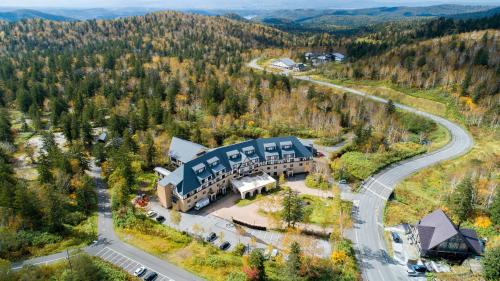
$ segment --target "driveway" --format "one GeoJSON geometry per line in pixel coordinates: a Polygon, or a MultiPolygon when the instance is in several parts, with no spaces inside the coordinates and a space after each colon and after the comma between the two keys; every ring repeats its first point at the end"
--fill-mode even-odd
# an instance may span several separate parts
{"type": "Polygon", "coordinates": [[[315,196],[323,198],[332,198],[333,194],[331,190],[324,190],[320,189],[310,188],[305,185],[305,179],[306,175],[302,174],[301,175],[297,175],[292,177],[287,178],[285,185],[289,187],[293,190],[298,192],[301,194],[305,194],[313,196],[315,196]]]}

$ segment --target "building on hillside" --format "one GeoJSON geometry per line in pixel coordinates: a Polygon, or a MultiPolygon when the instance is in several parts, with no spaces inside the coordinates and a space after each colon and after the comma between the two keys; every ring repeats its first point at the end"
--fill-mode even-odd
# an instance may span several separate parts
{"type": "Polygon", "coordinates": [[[292,71],[302,71],[306,70],[306,65],[302,63],[298,63],[294,65],[292,69],[294,70],[292,71]]]}
{"type": "Polygon", "coordinates": [[[292,59],[286,58],[279,58],[281,59],[274,60],[271,64],[271,66],[279,68],[288,70],[292,70],[293,68],[296,64],[292,59]]]}
{"type": "Polygon", "coordinates": [[[439,209],[422,218],[416,225],[411,228],[410,239],[417,244],[421,257],[434,257],[456,259],[466,258],[472,256],[481,255],[483,250],[483,246],[475,231],[471,229],[457,228],[444,212],[439,209]]]}
{"type": "Polygon", "coordinates": [[[306,52],[304,55],[306,61],[310,61],[313,66],[317,66],[333,61],[339,62],[343,62],[345,58],[346,57],[342,54],[337,52],[335,53],[320,53],[306,52]]]}
{"type": "Polygon", "coordinates": [[[206,152],[209,149],[204,146],[187,140],[186,140],[175,137],[173,137],[170,145],[169,152],[169,156],[171,163],[178,167],[199,156],[206,152]]]}
{"type": "Polygon", "coordinates": [[[205,149],[203,153],[193,153],[191,142],[176,142],[180,144],[185,144],[187,148],[176,147],[176,151],[186,151],[190,153],[187,158],[177,154],[177,159],[191,159],[184,162],[176,169],[168,175],[158,181],[157,188],[157,194],[161,205],[167,208],[173,207],[184,212],[194,207],[198,201],[208,199],[212,201],[225,194],[231,189],[243,198],[265,191],[276,185],[275,180],[271,176],[277,177],[282,174],[286,176],[308,172],[312,169],[314,148],[310,142],[305,144],[295,137],[275,137],[250,140],[209,150],[205,149]]]}
{"type": "Polygon", "coordinates": [[[345,56],[343,54],[339,53],[334,53],[332,54],[333,56],[335,61],[339,62],[343,62],[345,58],[345,56]]]}

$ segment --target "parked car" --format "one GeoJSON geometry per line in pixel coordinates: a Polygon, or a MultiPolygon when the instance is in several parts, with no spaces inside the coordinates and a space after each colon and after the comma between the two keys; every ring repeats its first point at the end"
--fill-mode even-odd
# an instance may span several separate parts
{"type": "Polygon", "coordinates": [[[216,233],[212,232],[206,237],[206,241],[209,242],[211,242],[215,240],[216,238],[217,240],[217,236],[216,233]]]}
{"type": "Polygon", "coordinates": [[[339,184],[346,184],[347,182],[347,180],[345,179],[341,179],[339,182],[339,184]]]}
{"type": "Polygon", "coordinates": [[[425,275],[425,273],[427,270],[425,266],[424,265],[412,264],[407,264],[407,272],[408,276],[420,276],[425,275]]]}
{"type": "Polygon", "coordinates": [[[158,276],[159,275],[155,272],[149,272],[143,279],[146,281],[151,281],[155,280],[158,276]]]}
{"type": "Polygon", "coordinates": [[[156,212],[152,210],[147,212],[147,216],[151,218],[157,216],[157,212],[156,212]]]}
{"type": "Polygon", "coordinates": [[[226,241],[222,243],[219,247],[221,250],[226,250],[230,248],[231,244],[227,241],[226,241]]]}
{"type": "Polygon", "coordinates": [[[140,277],[140,276],[144,275],[147,270],[146,267],[142,266],[138,268],[134,271],[134,276],[140,277]]]}
{"type": "Polygon", "coordinates": [[[161,223],[161,222],[165,221],[165,217],[161,215],[156,217],[156,221],[161,223]]]}
{"type": "Polygon", "coordinates": [[[391,234],[392,238],[395,243],[402,243],[402,240],[399,234],[395,232],[391,232],[391,234]]]}

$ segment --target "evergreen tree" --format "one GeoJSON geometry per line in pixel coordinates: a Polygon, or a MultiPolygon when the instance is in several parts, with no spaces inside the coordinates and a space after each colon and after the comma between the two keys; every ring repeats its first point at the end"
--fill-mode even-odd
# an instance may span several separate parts
{"type": "Polygon", "coordinates": [[[154,164],[154,160],[156,156],[156,149],[154,143],[153,136],[149,133],[147,133],[144,145],[144,162],[146,167],[148,168],[150,167],[154,164]]]}
{"type": "Polygon", "coordinates": [[[86,175],[82,177],[83,182],[82,186],[75,191],[76,199],[77,204],[78,208],[87,214],[90,214],[95,207],[97,203],[97,199],[95,191],[95,185],[93,179],[86,175]]]}
{"type": "Polygon", "coordinates": [[[299,243],[295,241],[291,243],[290,248],[290,253],[286,262],[286,265],[284,269],[285,271],[285,275],[287,278],[287,280],[298,280],[299,274],[302,264],[301,255],[302,255],[299,243]]]}
{"type": "Polygon", "coordinates": [[[393,103],[392,99],[389,99],[385,106],[385,109],[388,115],[393,115],[391,114],[395,113],[396,109],[394,102],[393,103]]]}
{"type": "Polygon", "coordinates": [[[485,279],[491,281],[500,280],[500,246],[497,246],[486,250],[483,258],[482,259],[483,275],[485,279]]]}
{"type": "Polygon", "coordinates": [[[0,142],[6,142],[11,143],[13,142],[13,138],[11,128],[11,123],[8,116],[8,112],[6,110],[2,109],[0,111],[0,142]]]}
{"type": "Polygon", "coordinates": [[[298,193],[292,190],[288,187],[286,187],[282,204],[282,209],[281,216],[284,221],[287,222],[288,227],[292,226],[294,227],[296,223],[302,220],[304,215],[303,204],[302,200],[299,198],[298,193]]]}
{"type": "Polygon", "coordinates": [[[259,249],[253,249],[250,254],[249,259],[249,266],[253,269],[257,271],[257,275],[255,279],[255,281],[261,281],[265,280],[266,276],[264,264],[264,260],[265,260],[261,250],[259,249]]]}
{"type": "Polygon", "coordinates": [[[473,208],[473,184],[469,175],[460,182],[455,190],[451,196],[450,201],[450,207],[453,213],[457,217],[459,224],[465,221],[469,216],[472,212],[473,208]]]}
{"type": "Polygon", "coordinates": [[[500,194],[497,192],[489,209],[490,214],[492,221],[495,225],[500,225],[500,194]]]}

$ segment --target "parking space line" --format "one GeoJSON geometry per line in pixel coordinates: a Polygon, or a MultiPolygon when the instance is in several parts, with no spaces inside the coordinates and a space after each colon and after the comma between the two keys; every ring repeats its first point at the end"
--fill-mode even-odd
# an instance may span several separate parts
{"type": "Polygon", "coordinates": [[[115,254],[114,252],[108,251],[104,256],[103,254],[102,258],[107,260],[115,254]]]}
{"type": "Polygon", "coordinates": [[[124,257],[120,257],[120,258],[117,262],[120,267],[124,267],[123,266],[128,260],[128,259],[124,257]]]}
{"type": "MultiPolygon", "coordinates": [[[[110,248],[108,248],[109,250],[115,254],[131,261],[137,264],[137,266],[140,266],[142,264],[135,260],[124,255],[110,248]]],[[[157,280],[164,280],[162,279],[158,279],[160,278],[166,278],[164,279],[169,280],[174,281],[174,280],[160,273],[159,273],[155,270],[151,268],[150,270],[153,270],[158,273],[158,278],[157,280]]]]}
{"type": "Polygon", "coordinates": [[[109,250],[106,246],[106,249],[105,247],[103,252],[103,250],[100,251],[100,255],[99,253],[98,256],[103,257],[107,254],[111,252],[109,250]]]}
{"type": "Polygon", "coordinates": [[[112,263],[116,264],[116,261],[120,260],[121,256],[119,254],[115,254],[117,255],[115,256],[110,260],[112,263]]]}
{"type": "Polygon", "coordinates": [[[104,251],[107,251],[107,247],[106,247],[102,249],[96,254],[96,256],[100,256],[100,253],[104,251]]]}

